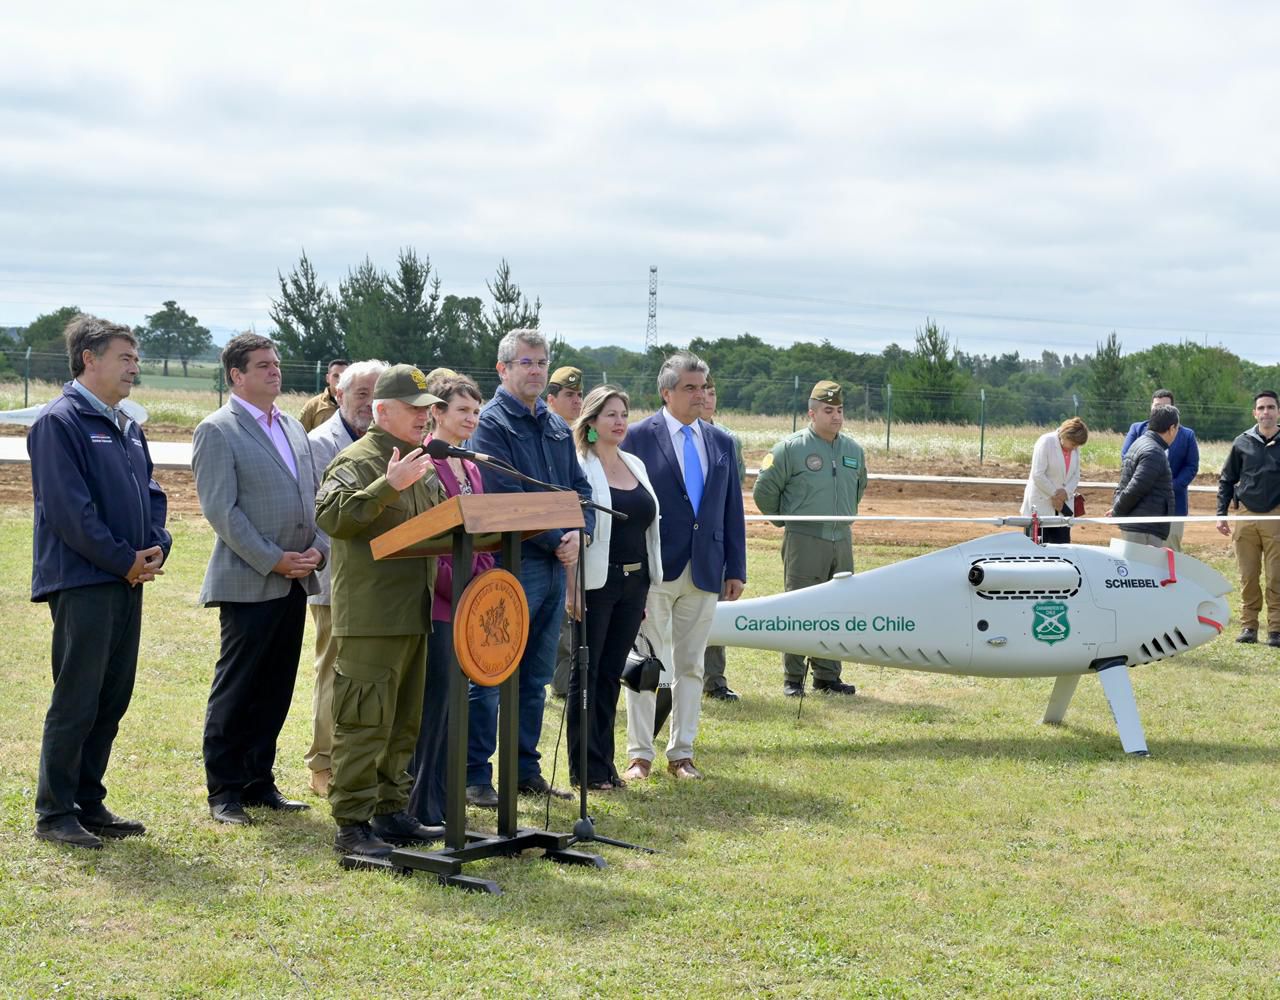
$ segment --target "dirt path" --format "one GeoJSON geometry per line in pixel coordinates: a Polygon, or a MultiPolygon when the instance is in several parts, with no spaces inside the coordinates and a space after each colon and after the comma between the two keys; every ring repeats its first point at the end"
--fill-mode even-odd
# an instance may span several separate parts
{"type": "MultiPolygon", "coordinates": [[[[1022,487],[872,482],[859,513],[878,515],[902,515],[998,517],[1016,514],[1021,501],[1022,487]]],[[[864,522],[855,527],[855,538],[875,543],[941,547],[986,534],[995,529],[983,524],[916,523],[907,521],[886,523],[864,522]]],[[[960,466],[923,468],[903,460],[878,460],[875,471],[954,476],[978,476],[994,478],[1020,478],[1026,471],[989,465],[971,468],[960,466]]],[[[169,497],[170,518],[201,517],[191,472],[165,469],[159,478],[169,497]]],[[[4,465],[0,467],[0,507],[30,508],[31,502],[29,471],[25,465],[4,465]]],[[[1228,544],[1211,523],[1186,525],[1185,544],[1226,549],[1228,544]]],[[[1073,530],[1073,541],[1103,545],[1116,531],[1108,526],[1082,525],[1073,530]]],[[[1110,504],[1108,490],[1084,490],[1087,512],[1102,515],[1110,504]]],[[[1214,514],[1213,494],[1191,494],[1191,514],[1214,514]]],[[[779,530],[765,523],[748,525],[752,537],[780,536],[779,530]]],[[[745,499],[748,513],[758,513],[747,492],[745,499]]],[[[1108,479],[1106,472],[1099,472],[1095,478],[1108,479]]],[[[1206,486],[1213,477],[1200,477],[1206,486]]]]}

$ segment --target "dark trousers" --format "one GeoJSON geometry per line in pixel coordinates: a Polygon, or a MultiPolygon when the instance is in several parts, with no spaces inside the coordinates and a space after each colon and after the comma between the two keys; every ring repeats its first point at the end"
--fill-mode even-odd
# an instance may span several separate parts
{"type": "MultiPolygon", "coordinates": [[[[519,669],[518,782],[522,783],[537,779],[541,774],[538,746],[542,731],[547,686],[553,674],[556,649],[564,616],[565,586],[564,569],[557,559],[526,554],[521,563],[520,581],[525,592],[530,614],[529,635],[519,669]]],[[[491,784],[493,773],[491,759],[497,747],[499,688],[471,683],[469,693],[468,785],[491,784]]]]}
{"type": "Polygon", "coordinates": [[[301,650],[306,613],[306,592],[296,580],[285,597],[265,602],[225,602],[220,606],[221,654],[215,668],[205,719],[203,750],[210,804],[251,800],[275,788],[273,770],[277,740],[290,706],[301,650]]]}
{"type": "MultiPolygon", "coordinates": [[[[625,573],[618,565],[611,565],[605,586],[586,593],[586,636],[589,655],[587,686],[587,784],[616,779],[614,733],[621,674],[643,618],[649,583],[648,571],[625,573]]],[[[574,669],[569,676],[568,710],[569,773],[574,783],[578,783],[583,730],[580,721],[582,686],[578,670],[574,669]]]]}
{"type": "Polygon", "coordinates": [[[44,821],[80,811],[95,811],[106,795],[103,779],[118,726],[130,702],[135,679],[140,632],[143,586],[133,587],[123,581],[73,588],[53,593],[48,600],[53,622],[52,655],[53,691],[44,724],[36,799],[36,816],[44,821]]]}
{"type": "Polygon", "coordinates": [[[440,825],[445,819],[446,767],[447,759],[448,693],[450,671],[456,669],[453,659],[453,622],[433,621],[428,640],[427,672],[422,701],[422,717],[414,754],[409,768],[414,780],[410,795],[408,810],[418,821],[427,825],[440,825]]]}

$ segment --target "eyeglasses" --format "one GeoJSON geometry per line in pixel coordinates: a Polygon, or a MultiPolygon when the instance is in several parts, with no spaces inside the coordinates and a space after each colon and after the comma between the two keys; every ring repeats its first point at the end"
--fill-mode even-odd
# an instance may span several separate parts
{"type": "Polygon", "coordinates": [[[517,365],[527,371],[534,368],[541,370],[547,369],[549,365],[549,359],[533,359],[525,357],[513,360],[510,364],[517,365]]]}

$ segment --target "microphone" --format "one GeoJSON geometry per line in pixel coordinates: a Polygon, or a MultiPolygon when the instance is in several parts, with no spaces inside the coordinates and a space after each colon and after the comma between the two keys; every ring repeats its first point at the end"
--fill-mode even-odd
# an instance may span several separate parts
{"type": "Polygon", "coordinates": [[[489,463],[495,461],[490,456],[450,445],[444,440],[434,437],[425,447],[426,454],[434,459],[441,459],[452,457],[482,463],[489,463]]]}

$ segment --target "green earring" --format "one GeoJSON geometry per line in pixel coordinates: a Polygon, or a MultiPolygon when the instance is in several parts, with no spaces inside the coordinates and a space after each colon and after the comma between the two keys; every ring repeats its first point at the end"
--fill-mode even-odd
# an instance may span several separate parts
{"type": "Polygon", "coordinates": [[[589,427],[586,436],[587,443],[595,443],[598,441],[599,437],[598,433],[595,427],[589,427]]]}

